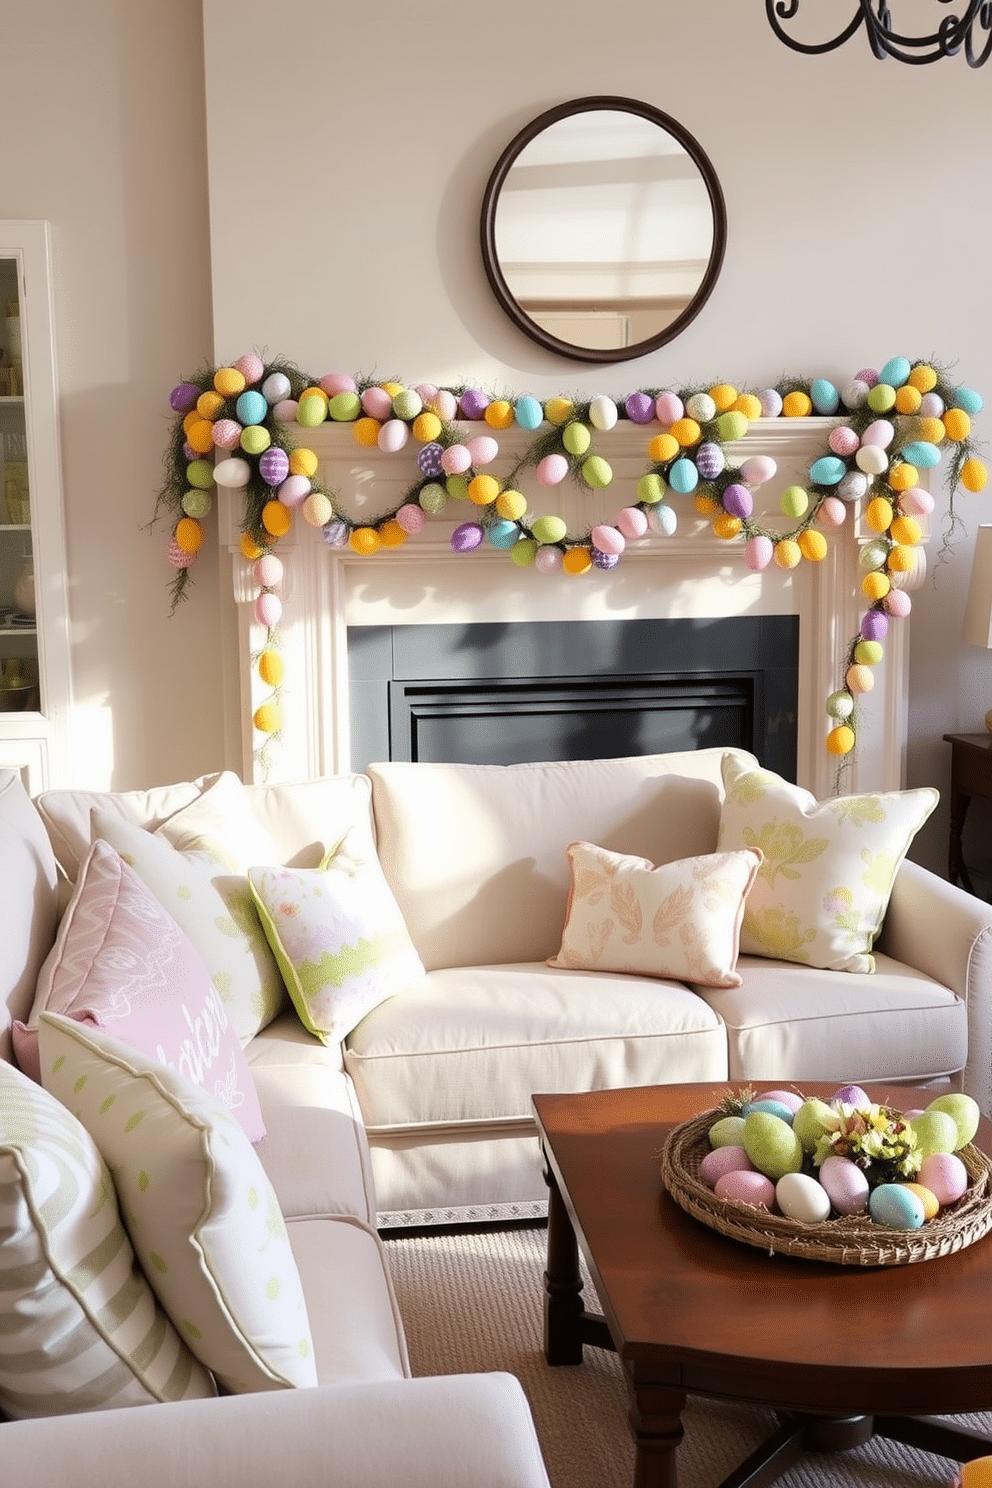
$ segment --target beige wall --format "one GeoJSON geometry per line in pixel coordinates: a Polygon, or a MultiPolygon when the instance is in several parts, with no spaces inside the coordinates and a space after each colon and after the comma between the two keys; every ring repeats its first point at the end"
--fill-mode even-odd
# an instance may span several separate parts
{"type": "MultiPolygon", "coordinates": [[[[192,598],[169,620],[164,538],[144,531],[160,476],[169,388],[184,372],[252,350],[287,357],[312,373],[340,370],[420,381],[473,380],[523,393],[610,391],[721,378],[756,387],[790,373],[841,380],[892,355],[935,356],[992,399],[992,345],[986,263],[992,216],[985,163],[991,66],[973,73],[960,58],[922,69],[874,62],[860,36],[831,57],[799,58],[772,38],[759,4],[717,6],[701,32],[699,0],[632,0],[618,13],[586,0],[562,7],[510,0],[472,20],[442,5],[328,6],[325,0],[298,0],[284,13],[259,0],[203,0],[204,62],[199,3],[95,3],[6,7],[3,32],[5,96],[0,216],[50,218],[54,231],[80,780],[124,788],[213,768],[223,758],[215,546],[198,558],[192,598]],[[521,336],[491,300],[478,256],[478,209],[488,172],[506,142],[531,116],[564,99],[597,92],[644,98],[677,117],[704,144],[727,194],[729,235],[725,268],[703,315],[669,348],[633,364],[590,370],[543,353],[521,336]]],[[[992,498],[963,497],[953,549],[916,598],[912,627],[910,782],[947,783],[946,729],[978,727],[992,696],[992,658],[958,641],[975,525],[992,519],[992,498]]],[[[942,863],[947,805],[922,838],[918,855],[942,863]]],[[[903,0],[899,22],[926,25],[935,8],[924,0],[903,0]]]]}

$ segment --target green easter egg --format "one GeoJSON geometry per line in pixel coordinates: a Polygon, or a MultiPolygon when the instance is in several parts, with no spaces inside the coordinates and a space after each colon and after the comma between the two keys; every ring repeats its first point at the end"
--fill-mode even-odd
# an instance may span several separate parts
{"type": "Polygon", "coordinates": [[[567,531],[567,524],[561,517],[553,515],[539,516],[533,523],[531,530],[534,538],[541,544],[554,544],[560,542],[565,538],[567,531]]]}
{"type": "Polygon", "coordinates": [[[732,441],[744,438],[748,430],[748,420],[744,414],[736,411],[732,411],[720,415],[716,421],[717,436],[723,441],[732,441]]]}
{"type": "Polygon", "coordinates": [[[562,435],[562,444],[569,453],[578,456],[585,454],[591,444],[591,435],[587,426],[578,422],[572,422],[567,425],[562,435]]]}
{"type": "Polygon", "coordinates": [[[296,420],[298,424],[304,427],[315,427],[325,422],[328,415],[328,405],[322,396],[312,395],[300,399],[297,407],[296,420]]]}
{"type": "Polygon", "coordinates": [[[582,467],[583,477],[590,486],[596,488],[605,488],[613,481],[613,470],[609,463],[600,456],[593,455],[585,460],[582,467]]]}
{"type": "Polygon", "coordinates": [[[211,510],[213,498],[210,493],[201,489],[195,488],[186,491],[181,502],[182,509],[185,515],[199,519],[207,516],[211,510]]]}
{"type": "Polygon", "coordinates": [[[813,1153],[820,1138],[825,1132],[837,1128],[837,1114],[828,1103],[814,1097],[807,1099],[793,1117],[792,1130],[799,1138],[803,1148],[807,1153],[813,1153]]]}
{"type": "Polygon", "coordinates": [[[445,489],[439,484],[432,482],[421,488],[418,498],[418,502],[422,509],[430,515],[439,515],[446,507],[448,500],[448,495],[445,489]]]}
{"type": "Polygon", "coordinates": [[[878,664],[882,659],[885,650],[879,642],[870,640],[862,640],[855,647],[854,654],[856,663],[869,666],[878,664]]]}
{"type": "MultiPolygon", "coordinates": [[[[257,456],[264,452],[269,446],[271,442],[271,436],[266,428],[260,425],[249,425],[243,429],[240,438],[240,447],[248,454],[257,456]]],[[[321,401],[311,399],[310,401],[321,401]]]]}
{"type": "Polygon", "coordinates": [[[891,410],[895,405],[896,393],[891,384],[880,382],[869,389],[866,400],[868,407],[873,411],[879,413],[885,413],[891,410]]]}
{"type": "Polygon", "coordinates": [[[532,539],[520,539],[510,550],[510,555],[513,562],[519,566],[527,566],[533,563],[540,545],[532,539]]]}
{"type": "Polygon", "coordinates": [[[935,1153],[949,1153],[955,1150],[958,1140],[958,1128],[956,1120],[945,1110],[932,1106],[924,1110],[921,1115],[912,1118],[909,1123],[917,1138],[917,1150],[925,1157],[935,1153]]]}
{"type": "Polygon", "coordinates": [[[799,519],[808,511],[809,502],[808,493],[803,487],[796,485],[790,485],[783,490],[780,500],[780,507],[784,515],[792,519],[799,519]]]}
{"type": "Polygon", "coordinates": [[[954,1150],[958,1151],[972,1141],[977,1131],[980,1117],[980,1108],[974,1098],[964,1093],[948,1093],[937,1098],[928,1105],[927,1110],[941,1112],[950,1116],[957,1128],[958,1136],[954,1150]]]}
{"type": "Polygon", "coordinates": [[[716,1121],[709,1131],[708,1135],[711,1148],[717,1148],[725,1146],[738,1146],[742,1145],[744,1126],[744,1118],[739,1115],[729,1115],[716,1121]]]}
{"type": "Polygon", "coordinates": [[[343,391],[332,396],[327,406],[327,414],[333,421],[348,422],[356,420],[362,414],[361,396],[355,391],[343,391]]]}
{"type": "Polygon", "coordinates": [[[788,1173],[801,1171],[804,1153],[802,1141],[789,1123],[777,1115],[757,1110],[751,1112],[745,1119],[742,1143],[749,1159],[757,1169],[775,1182],[788,1173]]]}
{"type": "Polygon", "coordinates": [[[637,485],[637,494],[638,500],[647,504],[655,505],[663,501],[667,492],[667,486],[664,480],[656,473],[647,473],[640,478],[637,485]]]}
{"type": "Polygon", "coordinates": [[[445,482],[445,488],[449,497],[455,500],[469,500],[468,481],[464,475],[448,475],[445,482]]]}
{"type": "Polygon", "coordinates": [[[392,407],[395,416],[405,421],[410,421],[416,418],[422,410],[423,404],[421,396],[413,389],[403,389],[393,397],[392,407]]]}
{"type": "Polygon", "coordinates": [[[195,460],[188,464],[186,470],[186,478],[189,485],[207,491],[214,483],[214,468],[211,462],[204,460],[195,460]]]}

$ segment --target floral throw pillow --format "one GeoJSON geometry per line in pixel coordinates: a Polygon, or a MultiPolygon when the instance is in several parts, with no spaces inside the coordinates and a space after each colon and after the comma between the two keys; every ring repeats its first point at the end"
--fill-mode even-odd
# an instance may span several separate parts
{"type": "Polygon", "coordinates": [[[353,831],[314,869],[251,867],[248,876],[260,918],[303,1026],[327,1044],[342,1040],[371,1010],[387,998],[424,979],[426,973],[376,856],[363,846],[364,839],[353,831]]]}
{"type": "Polygon", "coordinates": [[[644,858],[618,854],[586,842],[574,842],[567,848],[572,878],[561,949],[547,964],[557,967],[629,973],[690,982],[710,987],[738,987],[742,979],[735,970],[744,901],[760,865],[760,853],[749,850],[711,854],[656,866],[644,858]]]}
{"type": "Polygon", "coordinates": [[[749,848],[759,851],[764,859],[747,902],[741,936],[741,952],[833,970],[860,973],[874,972],[872,947],[884,919],[896,873],[916,834],[938,804],[938,792],[931,788],[836,797],[822,801],[770,771],[749,768],[729,753],[723,760],[724,797],[718,843],[722,850],[749,848]]]}

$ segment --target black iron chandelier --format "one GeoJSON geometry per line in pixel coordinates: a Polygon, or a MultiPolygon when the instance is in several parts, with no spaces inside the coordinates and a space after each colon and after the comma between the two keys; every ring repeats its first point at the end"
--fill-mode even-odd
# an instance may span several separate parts
{"type": "MultiPolygon", "coordinates": [[[[928,35],[906,36],[893,29],[891,12],[884,0],[859,0],[858,8],[849,23],[832,39],[817,43],[801,42],[787,32],[785,24],[795,19],[800,9],[801,0],[766,0],[766,12],[773,31],[791,49],[809,55],[832,51],[842,46],[864,25],[872,52],[880,60],[890,57],[914,65],[927,64],[963,51],[970,67],[977,68],[984,64],[992,49],[992,0],[969,0],[960,13],[945,13],[935,31],[928,35]]],[[[934,0],[940,6],[948,5],[952,0],[934,0]]]]}

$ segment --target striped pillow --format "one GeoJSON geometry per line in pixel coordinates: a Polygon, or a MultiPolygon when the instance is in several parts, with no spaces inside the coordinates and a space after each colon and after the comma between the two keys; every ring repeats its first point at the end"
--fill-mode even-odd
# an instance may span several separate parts
{"type": "Polygon", "coordinates": [[[111,1176],[84,1127],[57,1100],[12,1066],[0,1060],[0,1408],[10,1417],[42,1416],[215,1395],[214,1381],[181,1341],[144,1278],[121,1223],[111,1176]]]}

